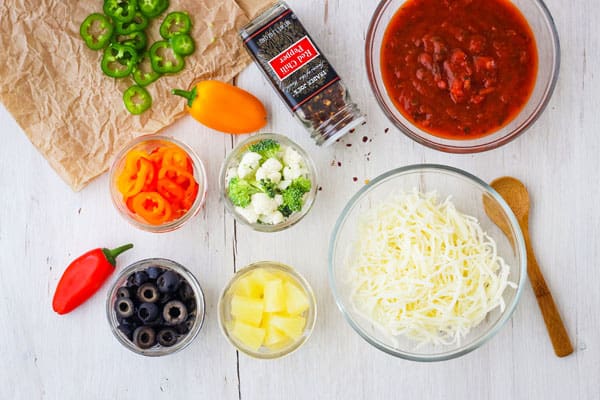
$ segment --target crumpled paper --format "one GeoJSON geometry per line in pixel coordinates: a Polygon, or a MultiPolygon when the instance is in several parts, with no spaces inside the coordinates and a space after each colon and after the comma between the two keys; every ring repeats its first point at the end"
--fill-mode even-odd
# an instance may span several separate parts
{"type": "Polygon", "coordinates": [[[140,135],[157,133],[183,115],[185,100],[170,94],[171,88],[189,88],[197,81],[207,79],[229,81],[251,61],[238,37],[238,30],[259,12],[271,4],[270,0],[171,0],[169,10],[154,20],[148,29],[150,43],[159,39],[158,26],[168,11],[187,11],[190,15],[193,23],[192,35],[196,43],[196,53],[186,58],[186,68],[177,75],[163,77],[147,87],[153,99],[153,108],[139,116],[130,115],[123,105],[122,94],[126,88],[135,83],[129,78],[115,80],[104,75],[100,68],[101,52],[88,49],[79,35],[80,23],[92,12],[102,12],[102,1],[50,0],[0,0],[0,100],[37,148],[61,177],[77,192],[93,179],[108,169],[112,157],[131,139],[140,135]]]}

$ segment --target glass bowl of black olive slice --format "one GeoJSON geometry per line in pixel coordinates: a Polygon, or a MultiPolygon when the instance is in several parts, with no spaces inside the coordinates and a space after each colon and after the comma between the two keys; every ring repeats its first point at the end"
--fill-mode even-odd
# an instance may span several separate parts
{"type": "Polygon", "coordinates": [[[198,334],[203,324],[205,315],[205,303],[203,291],[195,277],[183,266],[171,260],[159,258],[151,258],[138,261],[123,270],[110,290],[106,305],[107,316],[112,332],[120,343],[133,352],[146,356],[161,356],[174,353],[186,347],[198,334]]]}

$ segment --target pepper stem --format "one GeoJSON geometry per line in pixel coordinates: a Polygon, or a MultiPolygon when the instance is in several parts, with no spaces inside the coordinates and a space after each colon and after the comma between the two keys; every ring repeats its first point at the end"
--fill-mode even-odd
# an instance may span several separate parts
{"type": "Polygon", "coordinates": [[[180,96],[185,98],[188,100],[187,103],[188,107],[192,107],[193,102],[197,96],[196,86],[191,91],[187,91],[179,89],[174,89],[172,90],[172,94],[180,96]]]}
{"type": "Polygon", "coordinates": [[[112,249],[103,248],[102,251],[104,254],[108,262],[114,267],[116,264],[116,258],[122,253],[134,247],[131,243],[112,249]]]}

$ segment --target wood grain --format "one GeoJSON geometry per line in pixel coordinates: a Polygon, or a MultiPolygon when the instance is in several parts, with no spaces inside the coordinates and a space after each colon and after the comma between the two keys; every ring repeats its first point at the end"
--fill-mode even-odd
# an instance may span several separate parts
{"type": "MultiPolygon", "coordinates": [[[[536,259],[531,242],[529,231],[530,198],[527,189],[524,184],[515,178],[506,176],[493,180],[490,185],[502,196],[514,213],[520,226],[524,239],[527,256],[527,273],[544,319],[556,356],[563,357],[573,353],[572,344],[550,290],[546,282],[536,259]]],[[[485,211],[490,217],[503,231],[508,237],[513,239],[506,225],[506,219],[498,214],[497,210],[488,204],[485,211]]]]}
{"type": "Polygon", "coordinates": [[[573,347],[560,314],[554,300],[538,264],[532,247],[527,223],[521,223],[526,245],[528,264],[528,275],[535,295],[544,319],[545,324],[555,352],[557,356],[564,357],[573,353],[573,347]]]}

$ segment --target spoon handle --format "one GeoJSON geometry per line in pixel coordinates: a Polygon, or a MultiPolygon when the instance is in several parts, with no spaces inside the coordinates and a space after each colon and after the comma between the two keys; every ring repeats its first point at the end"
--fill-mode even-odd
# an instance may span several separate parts
{"type": "Polygon", "coordinates": [[[548,331],[555,353],[559,357],[567,356],[573,352],[573,348],[569,337],[552,295],[548,287],[537,262],[530,242],[528,228],[524,227],[524,232],[527,255],[528,265],[527,269],[529,278],[548,331]]]}

